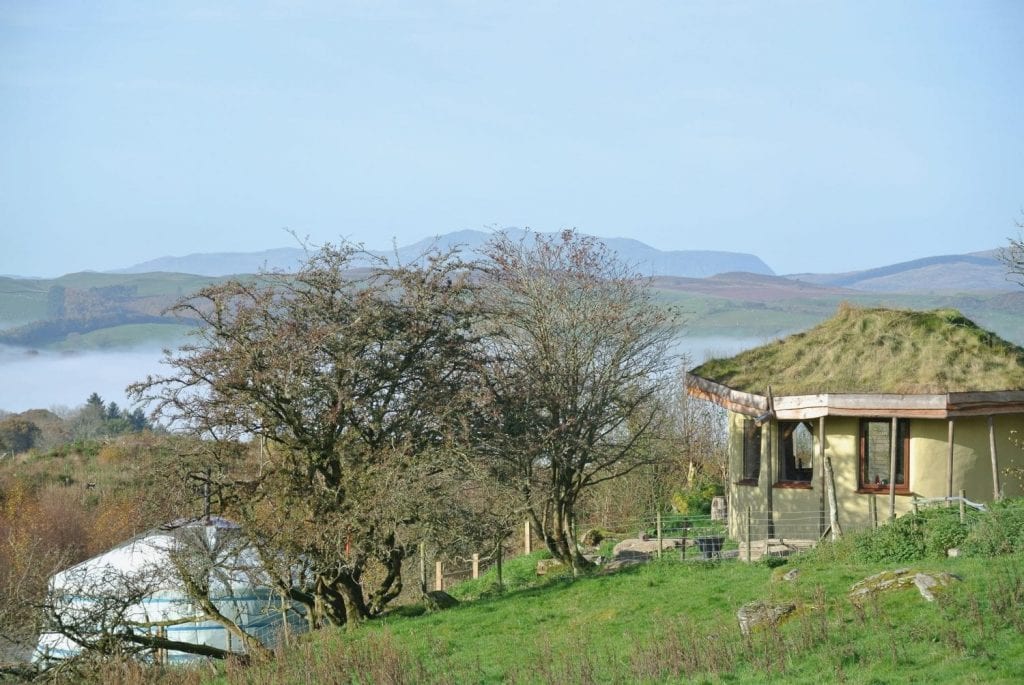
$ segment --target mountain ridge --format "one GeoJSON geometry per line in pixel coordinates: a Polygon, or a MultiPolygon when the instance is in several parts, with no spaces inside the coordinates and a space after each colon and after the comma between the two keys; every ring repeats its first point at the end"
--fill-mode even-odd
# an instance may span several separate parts
{"type": "MultiPolygon", "coordinates": [[[[649,276],[679,276],[700,278],[728,272],[743,271],[767,275],[775,275],[773,270],[756,255],[738,252],[706,250],[660,250],[635,239],[625,238],[597,238],[640,273],[649,276]]],[[[256,272],[262,269],[290,271],[299,266],[307,254],[305,249],[296,247],[250,252],[194,253],[183,256],[164,256],[109,273],[177,272],[205,276],[221,276],[256,272]]],[[[422,239],[413,243],[388,250],[366,249],[370,255],[381,257],[396,257],[401,262],[413,262],[433,246],[443,250],[458,246],[463,247],[468,258],[479,258],[483,247],[493,233],[468,229],[422,239]]],[[[534,235],[521,229],[507,228],[503,231],[517,238],[534,235]]]]}

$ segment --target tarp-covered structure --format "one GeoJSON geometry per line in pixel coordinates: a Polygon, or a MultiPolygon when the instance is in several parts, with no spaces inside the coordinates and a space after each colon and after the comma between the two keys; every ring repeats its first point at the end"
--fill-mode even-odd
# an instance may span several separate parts
{"type": "MultiPolygon", "coordinates": [[[[221,615],[270,648],[278,644],[288,631],[298,632],[306,628],[301,612],[273,591],[258,555],[237,524],[221,517],[212,516],[176,521],[147,532],[108,551],[55,574],[49,582],[47,627],[38,640],[35,661],[51,662],[75,656],[87,648],[101,648],[116,641],[139,650],[139,641],[125,640],[124,635],[146,636],[210,647],[238,654],[246,652],[241,640],[201,608],[194,598],[199,589],[221,615]]],[[[142,649],[156,661],[179,662],[200,658],[198,654],[164,649],[142,649]]]]}

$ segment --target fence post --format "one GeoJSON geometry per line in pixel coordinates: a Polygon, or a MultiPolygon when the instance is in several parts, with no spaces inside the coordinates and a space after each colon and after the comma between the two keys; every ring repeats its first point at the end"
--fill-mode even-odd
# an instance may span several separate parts
{"type": "Polygon", "coordinates": [[[503,567],[502,563],[503,561],[502,557],[503,551],[503,540],[500,540],[497,547],[496,554],[496,571],[498,590],[499,594],[504,592],[503,584],[503,567]]]}
{"type": "Polygon", "coordinates": [[[959,506],[960,523],[964,525],[966,518],[966,512],[965,508],[966,492],[963,488],[959,492],[960,501],[959,506]]]}
{"type": "Polygon", "coordinates": [[[689,526],[688,519],[684,518],[682,524],[682,536],[680,552],[680,560],[685,562],[686,558],[686,552],[688,532],[689,526]]]}
{"type": "Polygon", "coordinates": [[[878,519],[877,496],[876,494],[871,494],[869,502],[870,502],[871,514],[872,528],[875,529],[878,527],[878,519]]]}
{"type": "Polygon", "coordinates": [[[657,548],[657,555],[659,559],[662,557],[663,544],[662,525],[662,515],[659,509],[656,513],[656,526],[657,548]]]}
{"type": "Polygon", "coordinates": [[[919,513],[919,507],[918,500],[916,495],[914,495],[912,501],[912,507],[913,513],[916,517],[919,513]]]}
{"type": "Polygon", "coordinates": [[[472,553],[472,579],[479,579],[479,553],[472,553]]]}
{"type": "Polygon", "coordinates": [[[751,507],[748,505],[746,513],[746,540],[747,562],[751,563],[752,522],[751,507]]]}
{"type": "Polygon", "coordinates": [[[425,554],[425,543],[421,542],[419,545],[419,563],[420,587],[422,595],[427,593],[427,578],[425,554]]]}
{"type": "Polygon", "coordinates": [[[526,519],[524,526],[524,553],[528,555],[532,552],[532,540],[531,523],[529,519],[526,519]]]}
{"type": "Polygon", "coordinates": [[[443,572],[442,561],[436,561],[435,566],[435,590],[440,591],[444,590],[443,583],[443,572]]]}

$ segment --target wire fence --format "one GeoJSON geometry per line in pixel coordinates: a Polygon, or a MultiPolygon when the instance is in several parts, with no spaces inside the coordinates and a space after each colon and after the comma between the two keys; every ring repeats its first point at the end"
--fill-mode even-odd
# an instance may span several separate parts
{"type": "MultiPolygon", "coordinates": [[[[767,557],[783,557],[811,549],[822,540],[832,538],[829,510],[815,508],[797,511],[746,510],[722,515],[664,513],[656,512],[640,517],[581,522],[577,525],[576,538],[584,555],[597,564],[620,562],[635,563],[665,557],[683,560],[756,562],[767,557]]],[[[491,553],[451,558],[433,557],[427,566],[427,589],[447,589],[458,583],[481,576],[496,565],[499,556],[494,549],[491,553]]],[[[987,512],[986,504],[971,501],[962,494],[954,497],[925,499],[914,498],[909,514],[932,508],[959,508],[961,521],[972,526],[978,519],[974,512],[987,512]]],[[[527,520],[520,529],[506,539],[500,556],[505,560],[543,548],[544,544],[531,523],[527,520]]],[[[844,535],[885,525],[889,519],[887,511],[873,502],[869,507],[869,516],[842,522],[841,531],[844,535]]]]}

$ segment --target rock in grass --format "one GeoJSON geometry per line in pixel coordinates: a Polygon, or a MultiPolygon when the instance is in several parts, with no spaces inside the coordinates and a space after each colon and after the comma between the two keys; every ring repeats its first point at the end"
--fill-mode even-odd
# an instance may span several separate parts
{"type": "Polygon", "coordinates": [[[884,571],[864,579],[853,585],[849,594],[851,601],[860,602],[873,594],[890,590],[916,587],[924,599],[928,601],[935,601],[934,590],[947,587],[960,578],[945,572],[934,573],[928,572],[914,572],[907,568],[903,568],[892,571],[884,571]]]}
{"type": "Polygon", "coordinates": [[[563,565],[561,561],[552,558],[538,560],[536,570],[536,574],[539,576],[543,576],[553,569],[563,565]]]}
{"type": "Polygon", "coordinates": [[[451,608],[459,604],[459,601],[444,591],[437,591],[430,591],[425,594],[424,599],[428,611],[437,611],[451,608]]]}
{"type": "Polygon", "coordinates": [[[751,631],[757,628],[777,625],[785,617],[795,611],[796,605],[789,603],[774,604],[761,600],[746,604],[738,610],[737,617],[741,631],[745,635],[749,635],[751,631]]]}

